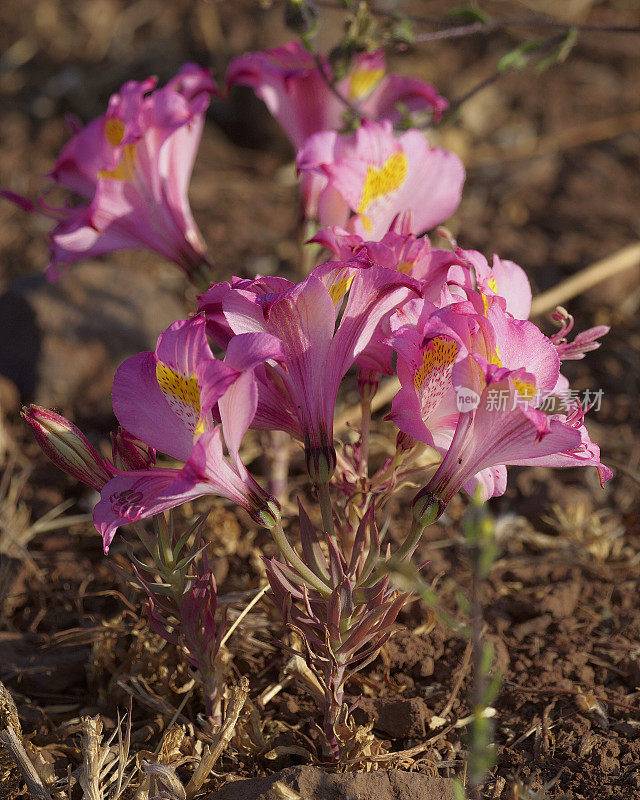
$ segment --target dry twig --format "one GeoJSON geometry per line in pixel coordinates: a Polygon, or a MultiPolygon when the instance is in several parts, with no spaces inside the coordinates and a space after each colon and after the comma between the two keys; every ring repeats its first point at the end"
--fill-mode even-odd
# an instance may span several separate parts
{"type": "MultiPolygon", "coordinates": [[[[51,800],[51,796],[46,788],[27,754],[17,733],[12,728],[8,728],[0,733],[0,741],[11,755],[23,777],[29,792],[33,800],[51,800]]],[[[103,800],[100,796],[99,800],[103,800]]]]}
{"type": "Polygon", "coordinates": [[[206,749],[201,760],[186,788],[186,799],[191,800],[203,785],[218,759],[232,738],[237,721],[247,699],[249,691],[249,681],[244,675],[237,686],[232,689],[232,695],[224,721],[213,745],[206,749]]]}
{"type": "Polygon", "coordinates": [[[103,771],[112,757],[111,748],[102,745],[103,724],[99,716],[94,717],[83,717],[81,721],[83,734],[82,741],[82,749],[84,760],[78,781],[84,793],[85,800],[103,800],[104,796],[102,788],[102,781],[103,771]]]}
{"type": "Polygon", "coordinates": [[[466,648],[451,695],[446,705],[440,713],[439,717],[445,720],[450,712],[467,673],[468,668],[470,664],[473,647],[471,642],[469,642],[466,648]]]}
{"type": "Polygon", "coordinates": [[[302,800],[302,796],[297,792],[280,781],[278,781],[272,785],[271,791],[275,798],[279,800],[302,800]]]}
{"type": "Polygon", "coordinates": [[[636,242],[625,247],[613,254],[589,266],[562,282],[552,289],[540,294],[533,300],[531,314],[535,316],[551,311],[558,306],[592,288],[598,284],[640,264],[640,243],[636,242]]]}
{"type": "Polygon", "coordinates": [[[20,787],[19,771],[33,800],[51,800],[47,786],[55,779],[52,768],[42,757],[40,752],[26,739],[23,744],[22,732],[15,703],[10,693],[2,683],[0,683],[0,796],[3,800],[13,800],[20,787]]]}

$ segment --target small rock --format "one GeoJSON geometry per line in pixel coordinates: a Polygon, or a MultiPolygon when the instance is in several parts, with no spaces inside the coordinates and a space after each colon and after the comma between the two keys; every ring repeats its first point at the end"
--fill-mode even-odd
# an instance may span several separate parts
{"type": "Polygon", "coordinates": [[[405,699],[389,700],[378,698],[363,698],[354,712],[354,716],[357,722],[363,723],[372,721],[376,729],[386,734],[392,739],[420,738],[425,736],[433,713],[419,696],[405,699]]]}
{"type": "Polygon", "coordinates": [[[399,627],[385,647],[388,656],[390,669],[394,672],[402,671],[409,674],[415,678],[425,678],[433,675],[436,660],[440,658],[444,652],[443,641],[438,631],[433,631],[430,636],[424,638],[403,627],[399,627]]]}
{"type": "Polygon", "coordinates": [[[555,619],[565,619],[572,616],[580,599],[582,592],[582,585],[580,579],[576,577],[577,578],[569,582],[564,582],[554,585],[546,596],[539,601],[539,611],[543,614],[549,614],[555,619]]]}

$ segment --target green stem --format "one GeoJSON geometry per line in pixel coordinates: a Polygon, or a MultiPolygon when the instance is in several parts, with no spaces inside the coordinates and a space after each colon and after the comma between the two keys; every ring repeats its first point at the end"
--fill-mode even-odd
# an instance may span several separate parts
{"type": "Polygon", "coordinates": [[[475,544],[471,550],[472,568],[472,587],[471,594],[472,616],[472,651],[473,673],[472,702],[474,714],[474,720],[471,731],[472,742],[471,747],[471,760],[472,767],[469,771],[469,787],[471,800],[481,800],[481,787],[484,776],[481,765],[484,753],[488,744],[484,739],[484,731],[479,733],[484,706],[483,699],[486,687],[486,677],[483,673],[482,668],[483,642],[481,593],[480,544],[475,544]]]}
{"type": "Polygon", "coordinates": [[[412,519],[412,525],[409,533],[400,547],[394,555],[394,559],[401,561],[410,556],[420,540],[425,526],[419,526],[415,519],[412,519]]]}
{"type": "Polygon", "coordinates": [[[361,452],[360,475],[366,479],[368,476],[368,462],[371,422],[371,399],[368,397],[362,397],[361,402],[361,410],[362,408],[361,421],[360,448],[361,452]]]}
{"type": "Polygon", "coordinates": [[[171,537],[169,527],[163,513],[156,515],[157,525],[159,533],[159,538],[160,550],[163,560],[163,564],[169,571],[173,571],[174,563],[173,551],[171,537]]]}
{"type": "Polygon", "coordinates": [[[328,598],[331,593],[329,586],[322,581],[302,560],[288,541],[285,535],[281,524],[279,523],[271,529],[272,536],[281,553],[290,564],[300,575],[305,580],[324,597],[328,598]]]}
{"type": "Polygon", "coordinates": [[[133,522],[131,524],[141,542],[150,555],[153,557],[155,550],[152,538],[145,529],[142,523],[138,522],[133,522]]]}
{"type": "Polygon", "coordinates": [[[188,277],[192,283],[201,293],[208,289],[215,278],[216,269],[206,254],[203,254],[201,259],[198,264],[187,270],[188,277]]]}
{"type": "MultiPolygon", "coordinates": [[[[402,562],[412,554],[420,539],[425,526],[420,526],[414,519],[409,533],[399,548],[392,556],[394,562],[402,562]]],[[[359,585],[362,587],[369,587],[375,585],[381,576],[381,567],[383,573],[388,562],[383,559],[378,561],[378,566],[374,568],[368,578],[359,585]]]]}
{"type": "Polygon", "coordinates": [[[149,553],[157,571],[161,576],[163,581],[171,586],[172,596],[179,603],[185,588],[185,571],[176,569],[172,541],[172,528],[168,524],[163,514],[159,514],[154,517],[158,534],[158,540],[154,542],[141,523],[132,523],[139,538],[149,553]]]}
{"type": "Polygon", "coordinates": [[[317,485],[319,501],[322,515],[324,530],[331,539],[335,539],[335,533],[333,515],[333,510],[328,483],[321,483],[317,485]]]}

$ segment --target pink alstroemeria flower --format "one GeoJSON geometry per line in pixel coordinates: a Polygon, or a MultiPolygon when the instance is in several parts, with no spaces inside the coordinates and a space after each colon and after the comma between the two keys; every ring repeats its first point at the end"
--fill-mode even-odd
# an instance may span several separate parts
{"type": "Polygon", "coordinates": [[[391,229],[378,241],[365,241],[362,236],[347,231],[337,226],[321,229],[310,241],[321,245],[332,252],[341,260],[345,261],[364,252],[371,262],[388,269],[392,269],[411,276],[421,283],[423,289],[428,291],[437,278],[441,284],[447,274],[441,268],[436,275],[432,266],[432,249],[429,237],[419,237],[403,229],[412,225],[412,214],[394,220],[391,229]]]}
{"type": "MultiPolygon", "coordinates": [[[[528,318],[531,302],[531,290],[524,270],[513,262],[501,260],[495,255],[492,269],[480,253],[456,247],[454,251],[432,248],[428,237],[417,237],[407,232],[411,226],[411,214],[394,219],[391,230],[378,242],[365,241],[357,234],[351,234],[336,226],[319,231],[312,241],[321,244],[344,260],[354,256],[367,257],[375,264],[407,274],[418,281],[423,299],[430,302],[427,308],[442,307],[474,298],[479,311],[485,315],[490,304],[489,299],[497,295],[503,298],[509,314],[522,319],[528,318]],[[487,298],[480,303],[481,295],[487,298]]],[[[376,386],[381,374],[393,375],[393,348],[387,343],[391,334],[388,316],[382,319],[365,350],[358,358],[359,384],[376,386]]],[[[396,328],[408,325],[408,319],[401,320],[401,312],[395,309],[396,328]]],[[[415,301],[411,307],[417,308],[415,301]]]]}
{"type": "MultiPolygon", "coordinates": [[[[253,427],[284,429],[304,442],[309,473],[316,482],[328,481],[335,467],[335,452],[333,446],[333,422],[336,398],[341,379],[366,345],[380,318],[405,298],[415,283],[401,274],[355,260],[346,264],[330,263],[317,268],[302,282],[283,291],[266,293],[228,287],[222,299],[222,313],[235,334],[251,333],[269,334],[281,343],[283,354],[281,358],[257,368],[255,374],[258,381],[258,403],[253,427]],[[348,289],[349,294],[337,328],[338,311],[335,300],[337,291],[343,299],[348,289]]],[[[208,306],[204,296],[201,308],[212,316],[211,322],[219,327],[218,312],[208,306]]]]}
{"type": "MultiPolygon", "coordinates": [[[[247,53],[232,60],[227,73],[227,86],[242,85],[251,87],[284,129],[296,149],[300,148],[309,136],[322,130],[338,130],[342,128],[347,107],[330,89],[320,72],[314,57],[298,42],[290,42],[283,46],[263,51],[247,53]]],[[[347,75],[337,83],[336,90],[358,109],[363,116],[374,120],[388,119],[395,123],[411,112],[430,110],[437,121],[448,104],[431,84],[412,78],[387,74],[385,57],[382,51],[356,56],[347,75]]],[[[328,80],[334,79],[331,67],[323,57],[322,62],[328,80]]]]}
{"type": "Polygon", "coordinates": [[[47,271],[48,279],[55,280],[67,266],[80,260],[127,248],[147,248],[174,262],[196,281],[207,271],[204,242],[191,213],[187,194],[190,177],[203,128],[205,112],[215,88],[209,72],[193,64],[185,64],[175,78],[156,90],[156,78],[128,82],[110,99],[107,112],[77,132],[62,150],[51,175],[56,183],[84,199],[85,203],[60,209],[52,208],[42,200],[37,205],[8,191],[1,194],[27,210],[39,212],[58,221],[50,236],[50,264],[47,271]]]}
{"type": "MultiPolygon", "coordinates": [[[[333,71],[324,57],[321,62],[328,80],[323,79],[314,57],[298,42],[291,42],[281,47],[245,54],[231,61],[227,75],[227,86],[244,85],[251,87],[283,128],[297,151],[309,137],[322,131],[341,130],[345,123],[345,113],[349,113],[347,105],[330,90],[327,81],[333,79],[333,71]]],[[[387,119],[394,125],[409,113],[430,111],[436,121],[449,104],[431,84],[412,78],[387,74],[385,57],[382,51],[357,55],[347,75],[337,83],[336,90],[365,117],[374,120],[387,119]]],[[[306,172],[301,175],[301,197],[305,219],[316,218],[318,198],[326,185],[326,176],[316,173],[306,172]]]]}
{"type": "MultiPolygon", "coordinates": [[[[404,223],[410,223],[411,214],[402,219],[396,218],[391,229],[379,242],[366,242],[357,234],[351,234],[336,226],[320,230],[311,241],[320,244],[344,261],[354,257],[366,258],[376,265],[408,275],[416,280],[424,297],[439,296],[446,273],[446,268],[436,273],[431,268],[431,244],[428,237],[417,238],[413,234],[397,232],[405,227],[404,223]]],[[[376,391],[381,375],[392,375],[394,371],[393,364],[393,348],[386,342],[390,334],[389,316],[397,310],[392,308],[379,322],[366,347],[357,359],[359,388],[362,394],[372,396],[376,391]]]]}
{"type": "Polygon", "coordinates": [[[431,269],[435,272],[446,269],[446,286],[438,305],[449,303],[465,299],[467,291],[478,291],[487,296],[498,295],[506,300],[506,310],[515,318],[524,320],[528,319],[531,309],[532,294],[530,283],[524,270],[513,261],[502,259],[494,254],[491,268],[484,256],[477,251],[464,249],[456,246],[453,251],[433,249],[431,269]]]}
{"type": "Polygon", "coordinates": [[[235,334],[226,319],[223,312],[223,301],[230,291],[238,289],[250,292],[257,295],[266,295],[288,290],[294,284],[288,279],[277,276],[258,276],[254,279],[241,278],[233,276],[230,281],[211,285],[207,291],[198,296],[199,304],[199,311],[205,313],[207,322],[207,334],[215,345],[224,351],[235,334]]]}
{"type": "Polygon", "coordinates": [[[462,163],[455,154],[440,148],[431,148],[425,136],[418,130],[410,130],[396,136],[389,121],[373,122],[365,120],[354,134],[342,135],[333,131],[324,131],[309,138],[299,151],[297,160],[298,170],[302,175],[313,174],[324,176],[328,183],[319,195],[317,206],[318,219],[322,227],[336,225],[358,234],[369,241],[380,240],[386,234],[397,215],[412,212],[412,233],[419,234],[434,227],[449,217],[459,205],[465,173],[462,163]]]}
{"type": "MultiPolygon", "coordinates": [[[[433,248],[427,236],[417,237],[411,233],[413,222],[411,213],[405,213],[394,220],[388,233],[379,241],[367,241],[364,237],[335,226],[320,230],[310,241],[320,244],[344,261],[363,251],[375,263],[390,269],[396,269],[419,280],[424,297],[440,307],[467,299],[467,292],[479,291],[488,296],[498,295],[504,298],[508,313],[519,319],[528,319],[531,307],[532,293],[525,271],[512,261],[502,259],[494,254],[491,268],[484,256],[477,251],[464,249],[454,244],[454,250],[433,248]]],[[[560,339],[571,330],[572,325],[555,335],[560,339]]],[[[601,336],[605,331],[598,327],[587,332],[595,331],[601,336]]]]}
{"type": "Polygon", "coordinates": [[[156,514],[198,497],[209,494],[224,497],[243,507],[261,524],[270,525],[279,512],[277,504],[249,475],[238,454],[242,438],[254,415],[258,399],[252,369],[266,359],[282,355],[280,344],[268,336],[238,336],[229,346],[225,362],[214,359],[207,342],[204,316],[191,319],[176,322],[159,337],[156,352],[144,352],[127,359],[116,372],[113,389],[113,409],[121,424],[134,435],[152,447],[184,463],[181,469],[157,468],[121,473],[106,484],[94,512],[94,521],[107,550],[118,527],[156,514]],[[227,447],[229,458],[224,455],[223,444],[227,447]]]}
{"type": "MultiPolygon", "coordinates": [[[[502,370],[497,380],[509,374],[516,391],[517,403],[568,429],[580,428],[574,414],[548,417],[536,409],[566,383],[559,372],[560,362],[554,344],[533,323],[515,318],[505,310],[506,301],[500,296],[469,292],[469,300],[439,309],[427,300],[410,300],[389,320],[392,333],[388,340],[398,354],[397,371],[401,387],[393,402],[390,417],[402,432],[435,448],[446,458],[464,414],[475,410],[486,385],[478,378],[479,389],[472,383],[462,382],[459,364],[477,362],[492,367],[491,381],[498,370],[502,370]]],[[[513,459],[483,466],[477,473],[469,473],[463,482],[469,492],[479,483],[485,498],[503,493],[506,487],[505,463],[514,463],[513,459]]],[[[558,466],[591,464],[602,470],[596,446],[590,442],[585,430],[579,430],[574,451],[553,462],[558,466]]],[[[487,403],[498,412],[504,404],[515,403],[509,387],[501,385],[488,390],[487,403]]],[[[497,413],[494,418],[498,425],[501,419],[497,413]]],[[[539,451],[539,456],[548,456],[547,452],[539,451]]]]}
{"type": "MultiPolygon", "coordinates": [[[[534,386],[534,377],[524,370],[508,370],[490,363],[480,357],[468,356],[454,366],[452,376],[453,385],[466,390],[474,400],[470,408],[460,413],[452,441],[438,469],[424,488],[416,496],[413,502],[415,519],[424,524],[430,524],[440,516],[454,495],[477,474],[508,465],[533,464],[555,466],[576,466],[590,464],[597,466],[603,482],[612,476],[610,471],[599,463],[599,454],[585,457],[585,445],[580,424],[576,425],[574,419],[558,416],[550,417],[523,400],[523,387],[534,386]]],[[[496,480],[497,488],[504,490],[501,480],[496,480]]]]}

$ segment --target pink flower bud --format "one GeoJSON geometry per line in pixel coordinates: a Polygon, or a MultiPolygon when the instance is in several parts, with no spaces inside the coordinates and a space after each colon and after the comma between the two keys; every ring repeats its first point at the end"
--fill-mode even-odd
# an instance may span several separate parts
{"type": "Polygon", "coordinates": [[[305,458],[307,471],[311,481],[316,485],[329,482],[332,476],[336,466],[336,455],[334,447],[327,442],[322,447],[313,447],[305,442],[305,458]]]}
{"type": "Polygon", "coordinates": [[[445,506],[440,500],[425,489],[422,489],[415,497],[412,503],[412,508],[414,520],[421,529],[433,524],[440,517],[444,510],[445,506]]]}
{"type": "Polygon", "coordinates": [[[135,437],[123,428],[119,427],[117,433],[111,433],[112,443],[112,454],[114,466],[119,469],[124,470],[144,470],[150,468],[155,464],[156,458],[156,450],[135,437]]]}
{"type": "Polygon", "coordinates": [[[62,470],[98,491],[113,477],[113,469],[98,453],[81,431],[70,421],[50,410],[36,405],[31,405],[22,409],[22,416],[32,429],[38,443],[46,455],[62,470]]]}

